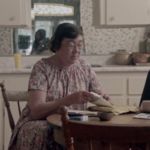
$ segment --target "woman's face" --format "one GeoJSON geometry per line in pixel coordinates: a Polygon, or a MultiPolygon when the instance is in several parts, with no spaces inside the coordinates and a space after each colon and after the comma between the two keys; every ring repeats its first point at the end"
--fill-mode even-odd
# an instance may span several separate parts
{"type": "Polygon", "coordinates": [[[82,35],[78,35],[77,38],[73,39],[67,38],[65,38],[62,40],[60,48],[57,51],[56,49],[56,54],[58,58],[57,61],[59,61],[60,64],[64,66],[68,66],[73,64],[76,63],[80,55],[82,50],[83,50],[84,46],[83,36],[82,35]]]}

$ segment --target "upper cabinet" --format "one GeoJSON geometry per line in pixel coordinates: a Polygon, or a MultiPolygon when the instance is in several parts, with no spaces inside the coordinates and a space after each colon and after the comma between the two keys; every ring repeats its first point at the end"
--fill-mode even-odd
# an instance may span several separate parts
{"type": "Polygon", "coordinates": [[[9,28],[9,27],[14,28],[31,28],[31,0],[0,0],[0,27],[4,27],[9,28]]]}
{"type": "Polygon", "coordinates": [[[150,25],[150,12],[149,14],[150,8],[150,0],[93,0],[93,24],[96,28],[115,27],[137,27],[150,25]]]}

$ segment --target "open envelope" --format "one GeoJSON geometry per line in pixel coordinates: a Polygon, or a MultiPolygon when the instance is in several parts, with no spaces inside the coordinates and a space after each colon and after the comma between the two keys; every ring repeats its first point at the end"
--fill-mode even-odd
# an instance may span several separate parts
{"type": "Polygon", "coordinates": [[[93,94],[93,99],[94,100],[90,101],[89,102],[98,106],[102,106],[109,107],[113,108],[115,106],[112,105],[100,95],[97,94],[93,92],[89,92],[93,94]]]}

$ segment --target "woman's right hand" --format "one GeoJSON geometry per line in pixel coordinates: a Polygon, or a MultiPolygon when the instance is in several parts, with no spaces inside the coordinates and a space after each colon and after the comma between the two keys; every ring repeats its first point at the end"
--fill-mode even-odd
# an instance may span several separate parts
{"type": "Polygon", "coordinates": [[[87,102],[92,100],[93,96],[90,92],[84,91],[80,91],[75,93],[74,93],[68,96],[68,100],[72,103],[70,104],[82,104],[87,103],[87,102]]]}

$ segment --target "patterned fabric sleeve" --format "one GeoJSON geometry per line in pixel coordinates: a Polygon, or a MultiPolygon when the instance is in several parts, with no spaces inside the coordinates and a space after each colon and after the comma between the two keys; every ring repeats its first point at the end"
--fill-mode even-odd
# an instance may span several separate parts
{"type": "Polygon", "coordinates": [[[46,74],[46,71],[43,61],[40,61],[35,64],[31,73],[29,81],[28,90],[34,89],[36,90],[47,91],[47,86],[48,86],[47,82],[48,82],[46,74]]]}
{"type": "Polygon", "coordinates": [[[89,91],[92,91],[96,93],[100,93],[99,92],[102,87],[102,85],[99,80],[96,74],[91,68],[90,66],[89,68],[89,72],[90,74],[89,79],[90,77],[89,87],[89,91]]]}

